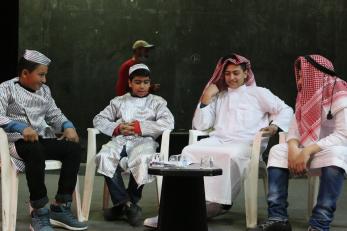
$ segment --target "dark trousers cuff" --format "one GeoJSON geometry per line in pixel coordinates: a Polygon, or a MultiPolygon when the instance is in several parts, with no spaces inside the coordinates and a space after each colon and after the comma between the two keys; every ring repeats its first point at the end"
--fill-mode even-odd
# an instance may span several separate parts
{"type": "Polygon", "coordinates": [[[59,203],[65,203],[72,202],[72,195],[70,194],[58,194],[55,196],[55,200],[59,203]]]}
{"type": "Polygon", "coordinates": [[[31,200],[30,203],[32,208],[37,209],[43,208],[48,202],[49,201],[47,196],[46,196],[42,198],[37,200],[31,200]]]}

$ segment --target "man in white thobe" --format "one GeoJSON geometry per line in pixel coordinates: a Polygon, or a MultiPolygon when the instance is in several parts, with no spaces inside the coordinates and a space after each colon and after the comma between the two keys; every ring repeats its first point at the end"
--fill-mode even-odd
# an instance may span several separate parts
{"type": "MultiPolygon", "coordinates": [[[[212,157],[214,161],[214,165],[222,168],[223,172],[222,176],[205,177],[205,197],[208,202],[207,207],[207,216],[212,217],[221,214],[231,207],[233,201],[240,191],[241,181],[250,160],[251,148],[251,144],[256,133],[261,129],[272,134],[276,133],[279,127],[286,132],[294,111],[280,99],[264,88],[256,87],[254,77],[249,60],[237,54],[233,54],[229,56],[221,58],[217,64],[214,72],[203,93],[194,115],[193,124],[193,128],[200,130],[214,129],[209,133],[210,137],[188,146],[183,149],[182,155],[187,157],[188,160],[194,163],[200,163],[201,159],[212,157]]],[[[147,218],[144,222],[144,226],[152,228],[157,227],[158,217],[147,218]]]]}
{"type": "Polygon", "coordinates": [[[212,217],[221,213],[231,207],[232,203],[240,191],[242,180],[250,160],[251,149],[251,145],[255,135],[258,131],[262,129],[274,135],[277,131],[278,127],[286,131],[293,114],[293,110],[280,99],[265,88],[254,86],[254,77],[251,71],[249,61],[243,57],[238,55],[233,55],[232,57],[224,60],[220,68],[220,79],[214,83],[210,83],[204,92],[198,105],[193,120],[193,128],[200,130],[213,129],[209,134],[209,138],[203,139],[196,143],[188,146],[183,149],[182,154],[189,160],[194,163],[200,163],[201,159],[212,158],[215,166],[222,168],[223,172],[222,176],[205,177],[205,196],[207,202],[214,202],[207,204],[207,213],[208,217],[212,217]]]}

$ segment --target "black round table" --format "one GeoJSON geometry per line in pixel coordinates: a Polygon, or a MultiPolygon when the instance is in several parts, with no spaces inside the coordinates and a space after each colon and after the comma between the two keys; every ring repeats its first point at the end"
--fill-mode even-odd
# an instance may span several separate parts
{"type": "Polygon", "coordinates": [[[159,175],[163,176],[158,223],[158,227],[160,231],[207,231],[208,229],[206,219],[206,208],[203,176],[214,176],[222,174],[222,169],[216,167],[202,168],[198,165],[193,165],[184,168],[180,167],[171,167],[150,166],[147,173],[154,175],[159,175]]]}

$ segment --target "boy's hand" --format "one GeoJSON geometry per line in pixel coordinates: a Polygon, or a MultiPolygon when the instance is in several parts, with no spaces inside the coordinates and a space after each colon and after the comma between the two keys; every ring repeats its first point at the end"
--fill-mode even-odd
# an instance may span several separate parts
{"type": "Polygon", "coordinates": [[[79,137],[75,129],[73,128],[66,128],[63,133],[63,134],[58,140],[66,139],[64,140],[74,142],[78,143],[79,141],[79,137]]]}
{"type": "Polygon", "coordinates": [[[159,91],[160,89],[160,84],[151,84],[150,89],[151,92],[155,92],[154,93],[159,91]]]}
{"type": "Polygon", "coordinates": [[[278,127],[274,124],[272,124],[268,126],[261,129],[259,130],[262,131],[265,133],[267,133],[271,135],[272,136],[276,134],[278,130],[278,127]]]}
{"type": "Polygon", "coordinates": [[[296,167],[296,160],[299,156],[302,150],[301,148],[300,148],[296,145],[292,145],[288,144],[288,168],[291,173],[295,175],[297,174],[296,167]]]}
{"type": "Polygon", "coordinates": [[[219,91],[218,87],[214,84],[210,84],[205,91],[203,97],[202,95],[201,103],[206,104],[206,105],[210,103],[211,99],[217,94],[219,93],[219,91]]]}
{"type": "Polygon", "coordinates": [[[299,154],[295,160],[294,163],[294,173],[297,175],[302,175],[306,173],[307,169],[307,165],[309,158],[310,160],[310,155],[304,148],[299,154]]]}
{"type": "Polygon", "coordinates": [[[307,164],[311,156],[312,155],[322,150],[321,149],[317,144],[312,144],[304,148],[300,151],[300,153],[294,162],[295,168],[295,170],[297,174],[301,174],[305,173],[307,168],[307,164]]]}
{"type": "Polygon", "coordinates": [[[131,135],[135,135],[134,129],[134,125],[132,121],[131,123],[123,123],[118,126],[120,126],[119,128],[120,134],[127,136],[131,135]]]}
{"type": "Polygon", "coordinates": [[[38,141],[38,135],[36,131],[32,128],[30,127],[28,127],[23,130],[23,135],[22,133],[24,140],[24,141],[28,141],[33,142],[38,141]]]}

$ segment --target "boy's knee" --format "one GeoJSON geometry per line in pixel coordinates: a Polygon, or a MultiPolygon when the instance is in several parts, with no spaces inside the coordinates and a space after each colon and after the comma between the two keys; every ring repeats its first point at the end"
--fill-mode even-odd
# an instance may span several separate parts
{"type": "Polygon", "coordinates": [[[41,145],[38,141],[34,141],[36,142],[24,142],[24,148],[17,148],[17,151],[19,155],[24,161],[24,162],[28,162],[28,161],[37,163],[38,165],[40,162],[44,163],[45,159],[41,145]]]}
{"type": "Polygon", "coordinates": [[[325,175],[327,177],[333,177],[333,178],[344,175],[345,172],[344,169],[341,168],[336,166],[330,166],[322,168],[322,175],[325,175]]]}
{"type": "Polygon", "coordinates": [[[82,149],[80,144],[78,143],[73,142],[69,142],[68,145],[68,153],[69,158],[77,161],[80,162],[81,158],[82,149]]]}

